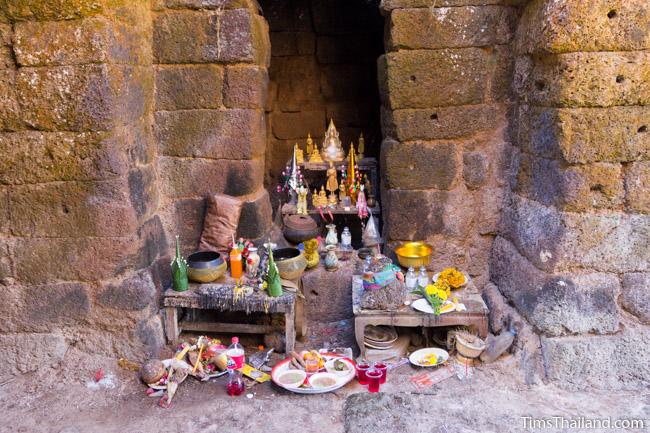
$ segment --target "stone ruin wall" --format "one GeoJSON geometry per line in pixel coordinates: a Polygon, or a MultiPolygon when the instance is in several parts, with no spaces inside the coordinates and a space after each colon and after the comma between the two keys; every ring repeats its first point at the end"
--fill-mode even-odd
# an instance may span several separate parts
{"type": "MultiPolygon", "coordinates": [[[[492,307],[491,328],[500,331],[508,314],[523,324],[517,355],[528,383],[548,378],[569,386],[632,387],[647,383],[650,270],[648,264],[650,162],[648,156],[650,11],[647,2],[617,0],[560,1],[438,0],[421,0],[383,0],[380,7],[386,19],[385,54],[378,59],[383,140],[381,148],[383,214],[389,247],[402,240],[425,239],[437,247],[431,269],[451,264],[468,270],[492,307]]],[[[244,0],[155,0],[151,2],[60,0],[54,8],[35,0],[0,0],[0,217],[0,281],[6,297],[0,308],[0,357],[24,372],[42,362],[59,362],[68,349],[140,357],[163,344],[158,307],[175,233],[181,235],[185,254],[193,250],[200,234],[206,193],[223,192],[244,198],[245,237],[259,238],[270,226],[271,207],[264,183],[270,57],[269,30],[256,5],[244,0]],[[25,363],[15,348],[26,341],[38,348],[25,363]]]]}

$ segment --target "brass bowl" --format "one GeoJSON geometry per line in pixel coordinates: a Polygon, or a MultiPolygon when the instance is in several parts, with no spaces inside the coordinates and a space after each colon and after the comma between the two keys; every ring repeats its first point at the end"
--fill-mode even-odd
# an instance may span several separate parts
{"type": "Polygon", "coordinates": [[[400,245],[395,249],[395,253],[397,256],[399,264],[403,267],[407,268],[409,267],[418,268],[422,266],[427,266],[430,262],[433,249],[431,245],[421,242],[410,242],[400,245]]]}
{"type": "Polygon", "coordinates": [[[301,277],[307,265],[307,261],[305,258],[303,253],[297,248],[282,248],[273,250],[273,256],[281,278],[288,280],[294,280],[301,277]]]}
{"type": "Polygon", "coordinates": [[[207,283],[215,281],[223,275],[227,269],[227,265],[219,253],[210,251],[202,251],[191,254],[187,259],[188,266],[187,271],[189,280],[199,283],[207,283]]]}

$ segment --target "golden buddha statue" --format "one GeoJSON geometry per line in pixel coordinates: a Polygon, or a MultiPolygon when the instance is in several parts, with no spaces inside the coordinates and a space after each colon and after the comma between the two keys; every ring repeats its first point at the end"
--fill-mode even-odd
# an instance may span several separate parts
{"type": "Polygon", "coordinates": [[[312,205],[314,208],[318,208],[320,204],[319,203],[319,196],[317,190],[318,189],[314,189],[312,195],[312,205]]]}
{"type": "Polygon", "coordinates": [[[314,144],[313,149],[309,156],[309,162],[314,163],[322,163],[323,161],[319,152],[316,144],[314,144]]]}
{"type": "Polygon", "coordinates": [[[312,154],[313,150],[313,140],[311,137],[310,133],[308,133],[308,135],[306,145],[306,152],[309,157],[312,154]]]}
{"type": "Polygon", "coordinates": [[[308,214],[307,207],[307,200],[308,190],[305,186],[301,184],[297,190],[298,199],[297,208],[297,214],[304,214],[304,215],[308,214]]]}
{"type": "Polygon", "coordinates": [[[294,149],[296,156],[296,163],[299,164],[303,164],[304,162],[304,155],[303,150],[299,148],[297,143],[295,143],[294,148],[294,149]]]}
{"type": "Polygon", "coordinates": [[[365,140],[363,136],[363,133],[361,133],[359,139],[358,146],[357,151],[358,149],[358,159],[361,160],[364,158],[365,142],[365,140]]]}
{"type": "Polygon", "coordinates": [[[329,161],[329,167],[326,172],[327,176],[326,188],[330,193],[334,193],[338,190],[337,169],[333,166],[333,162],[329,161]]]}
{"type": "Polygon", "coordinates": [[[343,161],[345,157],[338,131],[337,131],[332,119],[330,119],[330,123],[326,132],[322,145],[323,148],[321,152],[322,159],[325,161],[331,161],[336,162],[343,161]]]}
{"type": "Polygon", "coordinates": [[[319,206],[323,206],[323,207],[327,206],[328,202],[328,198],[325,191],[324,186],[321,186],[321,190],[319,192],[318,196],[318,200],[319,206]]]}

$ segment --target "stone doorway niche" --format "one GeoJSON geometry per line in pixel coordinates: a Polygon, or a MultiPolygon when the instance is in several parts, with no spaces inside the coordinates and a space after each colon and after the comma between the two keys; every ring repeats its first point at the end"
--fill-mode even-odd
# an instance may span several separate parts
{"type": "Polygon", "coordinates": [[[261,12],[268,22],[271,42],[271,59],[269,71],[269,98],[267,104],[266,184],[275,210],[280,198],[275,190],[281,173],[290,157],[294,142],[304,149],[308,132],[320,147],[329,118],[334,120],[346,153],[352,141],[356,144],[362,131],[365,138],[365,154],[378,158],[382,138],[380,120],[380,104],[377,80],[377,58],[383,54],[383,20],[376,2],[365,0],[260,0],[261,12]]]}

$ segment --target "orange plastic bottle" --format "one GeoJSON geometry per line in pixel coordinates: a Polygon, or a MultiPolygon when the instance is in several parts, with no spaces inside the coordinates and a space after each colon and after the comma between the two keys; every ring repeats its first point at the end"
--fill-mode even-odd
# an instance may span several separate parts
{"type": "Polygon", "coordinates": [[[242,255],[240,250],[235,247],[231,250],[229,255],[230,259],[231,273],[232,278],[239,279],[242,277],[243,272],[242,259],[242,255]]]}

